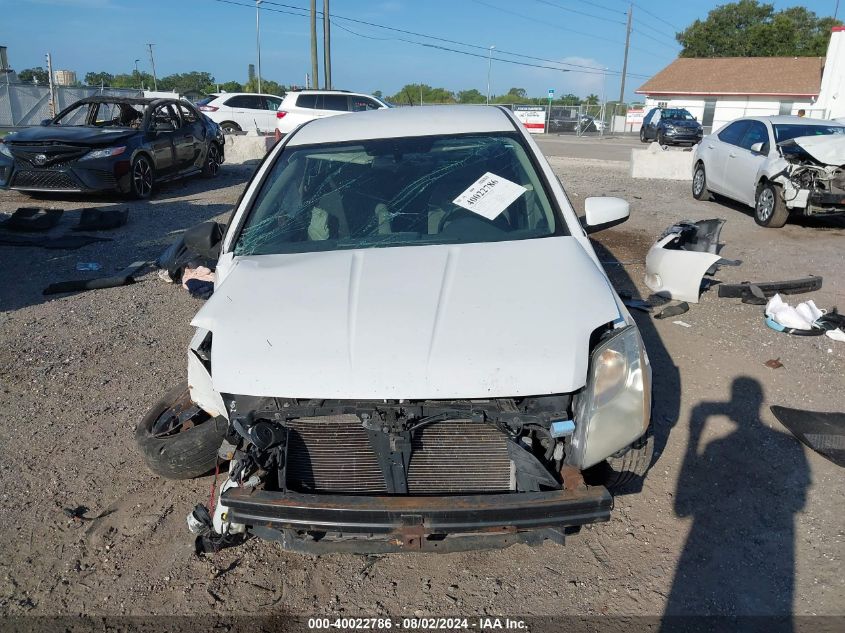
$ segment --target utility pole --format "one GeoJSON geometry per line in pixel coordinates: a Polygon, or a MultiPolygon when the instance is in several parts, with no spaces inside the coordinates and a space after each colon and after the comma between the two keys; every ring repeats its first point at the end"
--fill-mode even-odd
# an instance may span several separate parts
{"type": "Polygon", "coordinates": [[[319,88],[318,61],[318,48],[316,22],[316,0],[311,0],[310,6],[311,12],[311,19],[310,23],[311,35],[311,83],[308,85],[314,88],[319,88]]]}
{"type": "Polygon", "coordinates": [[[325,88],[328,90],[332,89],[331,66],[330,23],[329,0],[324,0],[323,5],[323,17],[324,39],[324,78],[325,88]]]}
{"type": "Polygon", "coordinates": [[[256,31],[257,53],[258,79],[258,93],[262,93],[261,76],[261,60],[260,37],[260,11],[259,7],[261,0],[256,0],[256,31]]]}
{"type": "Polygon", "coordinates": [[[135,59],[134,62],[135,77],[139,80],[140,88],[141,89],[143,89],[143,87],[140,74],[138,68],[138,63],[141,59],[135,59]]]}
{"type": "Polygon", "coordinates": [[[489,105],[490,101],[491,83],[491,76],[492,56],[492,52],[495,48],[495,45],[491,45],[489,48],[488,61],[487,86],[486,104],[489,105]]]}
{"type": "Polygon", "coordinates": [[[626,77],[629,49],[630,39],[632,28],[632,18],[633,4],[630,2],[627,16],[626,39],[622,72],[621,77],[621,85],[619,102],[624,104],[625,100],[624,96],[626,77]]]}
{"type": "Polygon", "coordinates": [[[52,67],[51,54],[47,53],[45,56],[46,60],[48,76],[49,96],[50,94],[49,103],[50,119],[56,116],[56,107],[53,80],[53,72],[52,67]]]}
{"type": "Polygon", "coordinates": [[[155,66],[153,51],[153,46],[152,42],[147,44],[149,51],[150,57],[154,82],[154,91],[157,91],[157,80],[155,66]]]}

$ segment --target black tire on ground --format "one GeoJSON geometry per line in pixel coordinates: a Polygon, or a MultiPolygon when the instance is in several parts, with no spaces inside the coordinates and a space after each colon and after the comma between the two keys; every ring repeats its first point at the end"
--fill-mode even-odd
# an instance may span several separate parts
{"type": "Polygon", "coordinates": [[[641,143],[645,143],[649,142],[647,138],[646,137],[644,128],[641,128],[639,135],[641,143]]]}
{"type": "Polygon", "coordinates": [[[197,477],[207,473],[213,469],[217,463],[217,452],[226,434],[228,423],[224,418],[212,418],[206,414],[201,414],[192,418],[195,422],[194,426],[183,428],[168,435],[156,436],[152,432],[154,424],[174,408],[186,408],[192,406],[187,383],[182,383],[165,394],[159,401],[155,403],[136,427],[135,439],[149,468],[155,473],[169,479],[187,479],[197,477]]]}
{"type": "Polygon", "coordinates": [[[657,137],[657,141],[660,146],[662,146],[666,145],[666,142],[665,137],[662,131],[663,130],[659,131],[658,132],[657,137]]]}
{"type": "Polygon", "coordinates": [[[645,434],[638,439],[623,453],[610,457],[603,463],[596,466],[601,483],[611,490],[618,490],[626,487],[636,481],[643,479],[650,467],[654,451],[654,440],[651,423],[645,434]]]}
{"type": "Polygon", "coordinates": [[[240,126],[232,121],[227,121],[220,124],[220,126],[224,133],[229,134],[242,131],[240,126]]]}
{"type": "Polygon", "coordinates": [[[784,226],[789,216],[789,211],[785,204],[781,188],[773,183],[766,181],[761,183],[758,187],[755,199],[755,206],[754,215],[756,223],[761,226],[769,228],[780,228],[784,226]]]}
{"type": "Polygon", "coordinates": [[[211,143],[209,147],[204,165],[202,171],[202,176],[208,178],[214,177],[218,174],[220,163],[220,159],[221,155],[219,146],[215,143],[211,143]]]}
{"type": "Polygon", "coordinates": [[[153,165],[149,158],[143,154],[139,154],[132,162],[130,170],[130,177],[131,195],[137,199],[147,199],[151,197],[155,184],[155,174],[153,165]]]}
{"type": "Polygon", "coordinates": [[[694,198],[698,200],[710,200],[710,193],[707,187],[706,172],[703,163],[699,162],[694,171],[692,183],[692,193],[694,198]]]}

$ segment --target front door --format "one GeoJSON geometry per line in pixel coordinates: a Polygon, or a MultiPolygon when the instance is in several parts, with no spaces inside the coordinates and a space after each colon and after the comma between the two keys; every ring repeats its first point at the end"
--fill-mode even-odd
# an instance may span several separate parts
{"type": "Polygon", "coordinates": [[[725,175],[726,194],[735,199],[749,205],[755,205],[757,177],[761,167],[766,160],[769,149],[771,145],[767,128],[765,124],[759,121],[751,121],[737,147],[730,153],[725,175]],[[758,143],[763,145],[762,151],[754,151],[750,148],[758,143]]]}
{"type": "Polygon", "coordinates": [[[174,151],[174,137],[177,132],[179,122],[178,117],[174,120],[175,114],[167,103],[156,107],[151,114],[149,131],[150,135],[150,143],[156,174],[158,176],[171,174],[176,168],[176,161],[174,151]]]}

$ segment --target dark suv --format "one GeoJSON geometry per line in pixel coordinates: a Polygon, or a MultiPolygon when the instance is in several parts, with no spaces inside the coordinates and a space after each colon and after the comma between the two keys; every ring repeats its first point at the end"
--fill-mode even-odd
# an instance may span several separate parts
{"type": "Polygon", "coordinates": [[[654,108],[645,116],[640,132],[640,141],[645,143],[655,140],[661,145],[685,143],[694,144],[700,142],[703,136],[703,128],[693,115],[683,108],[654,108]]]}

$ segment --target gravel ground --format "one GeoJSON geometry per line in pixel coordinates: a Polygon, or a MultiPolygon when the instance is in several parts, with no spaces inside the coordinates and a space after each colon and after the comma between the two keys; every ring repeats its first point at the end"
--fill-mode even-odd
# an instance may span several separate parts
{"type": "MultiPolygon", "coordinates": [[[[109,234],[115,240],[68,251],[0,246],[4,282],[0,288],[0,366],[2,506],[9,520],[0,547],[0,615],[296,614],[307,615],[657,615],[662,614],[845,615],[845,579],[842,574],[845,491],[841,470],[796,442],[767,410],[770,404],[845,411],[845,345],[823,338],[804,339],[776,333],[764,327],[761,308],[718,297],[711,290],[681,318],[659,321],[637,314],[654,368],[657,460],[641,491],[617,497],[611,522],[585,528],[562,546],[515,546],[505,550],[441,555],[404,554],[369,558],[353,555],[301,556],[259,540],[203,558],[195,556],[184,518],[195,503],[208,501],[211,477],[173,483],[149,474],[135,449],[132,430],[151,402],[185,375],[185,350],[191,335],[189,320],[202,303],[150,273],[134,285],[55,298],[40,295],[47,283],[77,277],[76,262],[98,261],[107,273],[156,254],[184,227],[229,213],[252,168],[225,165],[218,181],[192,180],[165,188],[151,203],[130,203],[130,224],[109,234]],[[86,521],[69,520],[62,508],[87,506],[86,521]],[[777,357],[784,367],[770,370],[763,362],[777,357]]],[[[744,260],[740,267],[720,270],[720,281],[785,279],[812,273],[825,276],[824,288],[812,296],[822,308],[844,303],[843,222],[791,224],[780,230],[761,230],[739,206],[692,201],[688,183],[630,180],[625,163],[552,158],[578,209],[586,195],[620,195],[632,203],[629,223],[597,235],[597,248],[619,290],[648,298],[642,279],[644,254],[658,232],[678,219],[728,218],[722,236],[725,257],[744,260]]],[[[36,201],[68,210],[55,233],[63,233],[76,221],[72,210],[92,203],[69,198],[36,201]]],[[[0,193],[0,212],[33,202],[15,193],[0,193]]],[[[105,199],[96,203],[122,205],[124,201],[105,199]]]]}

